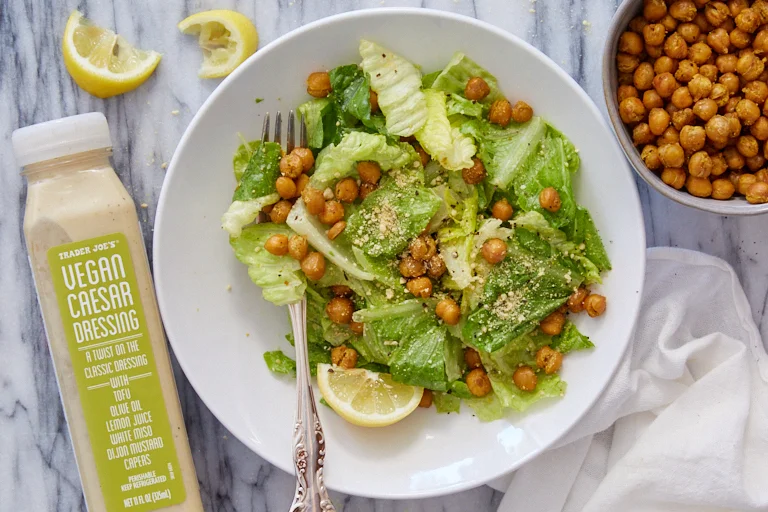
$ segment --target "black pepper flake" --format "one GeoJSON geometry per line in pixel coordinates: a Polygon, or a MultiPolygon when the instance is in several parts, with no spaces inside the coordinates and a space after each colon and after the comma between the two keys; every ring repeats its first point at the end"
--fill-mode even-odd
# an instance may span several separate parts
{"type": "Polygon", "coordinates": [[[382,58],[386,58],[386,54],[382,53],[382,58]]]}
{"type": "Polygon", "coordinates": [[[380,77],[381,75],[381,73],[377,73],[376,76],[376,77],[380,77]]]}

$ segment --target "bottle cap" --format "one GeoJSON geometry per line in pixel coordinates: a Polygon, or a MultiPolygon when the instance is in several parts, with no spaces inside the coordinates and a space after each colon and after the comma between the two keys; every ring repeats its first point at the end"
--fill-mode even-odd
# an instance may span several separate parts
{"type": "Polygon", "coordinates": [[[112,146],[107,120],[101,112],[86,113],[37,124],[15,130],[12,135],[12,143],[17,164],[21,167],[66,156],[98,149],[108,148],[112,146]]]}

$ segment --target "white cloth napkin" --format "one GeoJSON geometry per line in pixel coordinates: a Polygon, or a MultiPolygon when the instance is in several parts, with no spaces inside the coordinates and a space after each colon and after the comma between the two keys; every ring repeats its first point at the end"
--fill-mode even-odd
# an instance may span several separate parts
{"type": "Polygon", "coordinates": [[[733,510],[768,511],[768,359],[743,291],[732,268],[722,260],[696,252],[665,248],[649,249],[644,295],[634,337],[616,376],[592,409],[556,446],[494,486],[507,484],[508,490],[499,507],[499,512],[677,511],[696,512],[733,510]]]}

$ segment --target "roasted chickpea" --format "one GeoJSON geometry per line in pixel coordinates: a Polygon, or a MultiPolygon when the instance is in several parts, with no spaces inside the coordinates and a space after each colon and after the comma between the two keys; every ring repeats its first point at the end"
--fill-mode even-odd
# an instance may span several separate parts
{"type": "Polygon", "coordinates": [[[358,357],[357,351],[344,345],[337,346],[339,347],[334,347],[331,351],[331,360],[334,365],[347,369],[351,369],[355,367],[357,363],[358,357]]]}
{"type": "Polygon", "coordinates": [[[351,178],[345,178],[336,183],[335,189],[335,195],[337,199],[343,202],[350,203],[354,202],[358,198],[359,188],[356,181],[351,178]]]}
{"type": "Polygon", "coordinates": [[[691,22],[683,23],[678,26],[677,31],[683,38],[688,44],[692,44],[696,42],[701,33],[699,26],[691,22]]]}
{"type": "Polygon", "coordinates": [[[710,181],[706,178],[698,178],[693,176],[689,176],[686,181],[685,186],[689,193],[697,197],[710,197],[712,190],[712,186],[710,181]]]}
{"type": "Polygon", "coordinates": [[[344,297],[349,297],[353,295],[353,290],[349,286],[343,285],[331,285],[331,290],[335,296],[344,297]]]}
{"type": "Polygon", "coordinates": [[[741,49],[745,48],[751,44],[751,38],[750,34],[738,28],[737,28],[730,32],[729,36],[732,47],[733,46],[736,48],[741,49]]]}
{"type": "Polygon", "coordinates": [[[736,70],[736,66],[738,59],[737,55],[729,54],[717,56],[716,61],[716,65],[718,69],[721,73],[732,73],[736,70]]]}
{"type": "MultiPolygon", "coordinates": [[[[646,44],[645,47],[646,52],[649,58],[656,59],[663,55],[663,46],[661,45],[655,46],[646,44]]],[[[622,73],[619,73],[619,79],[621,82],[622,73]]]]}
{"type": "Polygon", "coordinates": [[[431,236],[424,234],[413,239],[409,245],[409,251],[412,257],[419,261],[423,261],[427,260],[436,254],[436,242],[431,236]]]}
{"type": "Polygon", "coordinates": [[[334,240],[346,229],[347,222],[342,220],[337,222],[327,231],[327,235],[330,240],[334,240]]]}
{"type": "Polygon", "coordinates": [[[486,261],[491,264],[497,264],[505,259],[507,251],[507,247],[505,242],[498,238],[492,238],[485,241],[481,250],[481,254],[486,261]]]}
{"type": "MultiPolygon", "coordinates": [[[[740,96],[734,96],[729,98],[725,105],[720,109],[724,115],[732,114],[736,114],[736,108],[738,104],[742,99],[740,96]]],[[[736,117],[738,118],[738,114],[736,117]]]]}
{"type": "Polygon", "coordinates": [[[439,279],[447,270],[446,266],[443,259],[439,254],[435,254],[435,255],[428,259],[426,263],[428,276],[433,279],[439,279]]]}
{"type": "Polygon", "coordinates": [[[756,81],[752,81],[746,84],[742,90],[746,99],[753,102],[757,105],[761,105],[765,103],[766,99],[768,99],[768,85],[767,83],[757,80],[756,81]]]}
{"type": "Polygon", "coordinates": [[[749,126],[755,123],[761,116],[760,108],[758,107],[756,103],[748,99],[742,99],[737,103],[735,111],[741,122],[745,125],[749,126]]]}
{"type": "Polygon", "coordinates": [[[646,166],[651,170],[655,170],[661,167],[661,162],[658,153],[658,147],[651,145],[646,145],[642,150],[641,157],[646,166]]]}
{"type": "MultiPolygon", "coordinates": [[[[644,40],[646,44],[655,46],[659,46],[663,44],[666,34],[666,30],[663,25],[659,24],[647,24],[642,31],[644,40]]],[[[630,51],[625,53],[631,53],[630,51]]]]}
{"type": "Polygon", "coordinates": [[[667,7],[664,0],[645,0],[644,2],[643,15],[646,20],[653,21],[658,21],[662,19],[667,13],[667,7]]]}
{"type": "Polygon", "coordinates": [[[480,368],[482,365],[481,359],[479,353],[474,349],[470,347],[465,347],[463,351],[464,360],[470,369],[480,368]]]}
{"type": "Polygon", "coordinates": [[[654,71],[650,63],[644,62],[639,65],[633,74],[633,81],[634,87],[640,90],[649,90],[653,85],[654,71]]]}
{"type": "MultiPolygon", "coordinates": [[[[479,184],[486,176],[486,170],[482,161],[476,157],[472,157],[473,164],[471,167],[462,169],[462,177],[465,183],[470,184],[479,184]]],[[[633,99],[640,101],[637,97],[633,99]]],[[[641,101],[639,105],[643,105],[641,101]]]]}
{"type": "Polygon", "coordinates": [[[513,381],[517,387],[523,391],[527,391],[529,392],[535,390],[537,383],[537,377],[535,371],[529,366],[519,366],[513,374],[513,381]]]}
{"type": "Polygon", "coordinates": [[[584,299],[588,296],[589,292],[585,287],[581,286],[571,294],[567,301],[567,306],[568,310],[572,313],[581,313],[584,309],[584,299]]]}
{"type": "Polygon", "coordinates": [[[697,12],[696,5],[690,0],[678,0],[671,4],[668,9],[669,15],[677,20],[685,22],[689,22],[693,20],[697,12]]]}
{"type": "Polygon", "coordinates": [[[424,264],[411,256],[406,256],[400,260],[399,266],[399,270],[402,275],[407,278],[412,278],[424,275],[426,271],[424,264]]]}
{"type": "Polygon", "coordinates": [[[750,126],[750,132],[757,140],[764,141],[768,140],[768,118],[762,116],[750,126]]]}
{"type": "Polygon", "coordinates": [[[624,99],[630,97],[638,97],[639,93],[635,86],[627,85],[620,85],[617,90],[617,99],[619,103],[624,99]]]}
{"type": "Polygon", "coordinates": [[[766,161],[763,155],[759,154],[759,153],[751,157],[745,158],[746,165],[752,172],[757,171],[761,169],[765,165],[766,161]]]}
{"type": "Polygon", "coordinates": [[[726,54],[729,52],[730,42],[730,38],[728,32],[723,28],[717,28],[707,34],[707,41],[706,41],[710,48],[720,54],[726,54]]]}
{"type": "Polygon", "coordinates": [[[326,72],[312,72],[307,79],[307,91],[309,95],[318,98],[323,98],[328,96],[332,90],[329,74],[326,72]]]}
{"type": "Polygon", "coordinates": [[[271,222],[278,224],[285,223],[292,207],[292,205],[289,201],[285,200],[281,200],[275,204],[269,215],[271,222]]]}
{"type": "Polygon", "coordinates": [[[428,389],[424,389],[418,407],[423,408],[430,408],[433,402],[433,392],[428,389]]]}
{"type": "Polygon", "coordinates": [[[749,186],[747,190],[746,197],[747,201],[752,204],[762,204],[768,202],[768,183],[758,181],[749,186]]]}
{"type": "Polygon", "coordinates": [[[707,78],[700,74],[696,74],[688,83],[688,88],[694,100],[697,101],[710,95],[713,86],[711,81],[707,78]]]}
{"type": "MultiPolygon", "coordinates": [[[[665,55],[674,59],[685,59],[688,55],[688,45],[680,34],[675,32],[667,37],[663,45],[665,55]]],[[[631,64],[632,60],[625,57],[618,61],[621,66],[623,64],[627,69],[631,64]]],[[[618,54],[628,56],[631,54],[618,54]]]]}
{"type": "Polygon", "coordinates": [[[482,397],[491,392],[492,388],[490,380],[483,368],[475,368],[468,373],[466,377],[466,383],[471,393],[475,396],[482,397]]]}
{"type": "Polygon", "coordinates": [[[595,294],[590,294],[585,300],[585,308],[587,312],[590,317],[596,317],[601,315],[605,312],[606,308],[606,299],[603,295],[595,294]]]}
{"type": "Polygon", "coordinates": [[[378,184],[366,183],[365,182],[360,185],[359,198],[363,200],[371,193],[375,191],[378,187],[378,184]]]}
{"type": "Polygon", "coordinates": [[[633,32],[640,34],[643,32],[645,26],[648,25],[648,21],[642,16],[636,16],[629,22],[628,27],[633,32]]]}
{"type": "Polygon", "coordinates": [[[738,117],[735,113],[727,113],[729,114],[724,114],[724,118],[725,116],[729,122],[729,137],[733,138],[738,136],[740,134],[742,127],[741,123],[738,117]]]}
{"type": "Polygon", "coordinates": [[[431,296],[433,289],[431,281],[428,277],[418,277],[408,281],[406,287],[410,293],[416,297],[423,298],[427,298],[431,296]]]}
{"type": "Polygon", "coordinates": [[[308,175],[303,174],[297,178],[295,182],[296,188],[296,193],[294,197],[300,197],[307,186],[310,180],[308,175]]]}
{"type": "Polygon", "coordinates": [[[735,17],[744,9],[749,7],[749,0],[729,0],[727,4],[729,8],[731,16],[735,17]]]}
{"type": "Polygon", "coordinates": [[[540,192],[539,196],[539,200],[540,206],[546,210],[554,213],[560,210],[561,204],[561,199],[559,194],[557,190],[552,187],[546,187],[540,192]]]}
{"type": "Polygon", "coordinates": [[[758,181],[768,183],[768,169],[761,169],[754,173],[757,180],[758,181]]]}
{"type": "Polygon", "coordinates": [[[324,276],[326,268],[325,259],[321,253],[317,252],[312,252],[308,254],[301,260],[300,265],[302,270],[309,280],[316,281],[320,279],[324,276]]]}
{"type": "Polygon", "coordinates": [[[709,94],[709,98],[716,102],[718,107],[723,107],[727,104],[730,97],[728,89],[724,84],[717,83],[713,85],[709,94]]]}
{"type": "Polygon", "coordinates": [[[358,335],[363,335],[364,333],[364,323],[352,321],[349,323],[349,327],[352,332],[358,335]]]}
{"type": "MultiPolygon", "coordinates": [[[[735,16],[735,22],[738,29],[746,33],[752,33],[757,30],[761,23],[759,15],[753,10],[749,8],[745,8],[735,16]]],[[[745,45],[740,47],[747,46],[745,45]]]]}
{"type": "Polygon", "coordinates": [[[279,164],[280,171],[283,176],[294,179],[301,175],[303,172],[303,166],[301,158],[295,154],[287,154],[282,157],[279,164]]]}
{"type": "Polygon", "coordinates": [[[656,141],[658,147],[668,144],[679,144],[679,131],[673,126],[669,126],[665,131],[656,141]]]}
{"type": "Polygon", "coordinates": [[[374,91],[371,89],[369,92],[369,101],[371,108],[371,113],[377,113],[381,110],[380,109],[378,101],[378,94],[374,91]]]}
{"type": "Polygon", "coordinates": [[[662,171],[661,176],[662,181],[666,184],[678,190],[682,188],[685,183],[686,177],[686,172],[681,168],[671,168],[667,167],[662,171]]]}
{"type": "MultiPolygon", "coordinates": [[[[479,101],[490,95],[490,88],[487,82],[482,77],[473,77],[468,80],[464,92],[466,98],[472,101],[479,101]]],[[[635,36],[635,38],[632,42],[638,44],[631,44],[633,51],[639,44],[640,50],[634,54],[638,55],[642,52],[642,42],[637,34],[627,33],[635,36]]]]}
{"type": "Polygon", "coordinates": [[[720,26],[724,22],[731,16],[730,11],[725,3],[718,1],[710,2],[705,6],[705,15],[707,22],[716,27],[720,26]]]}
{"type": "MultiPolygon", "coordinates": [[[[656,75],[653,80],[653,86],[657,93],[663,98],[669,98],[678,86],[678,84],[674,77],[671,73],[661,73],[663,74],[656,75]]],[[[629,98],[625,102],[633,99],[629,98]]]]}
{"type": "Polygon", "coordinates": [[[675,31],[679,23],[677,20],[668,14],[667,14],[658,22],[664,26],[668,33],[675,31]]]}
{"type": "MultiPolygon", "coordinates": [[[[714,64],[705,64],[700,66],[699,70],[699,74],[707,78],[712,82],[716,82],[719,75],[719,72],[717,68],[714,64]]],[[[714,59],[712,58],[709,60],[711,61],[714,59]]]]}
{"type": "Polygon", "coordinates": [[[764,0],[755,0],[751,7],[758,15],[760,19],[760,22],[764,24],[768,22],[768,3],[764,0]]]}
{"type": "Polygon", "coordinates": [[[357,163],[357,171],[361,181],[364,183],[368,183],[377,184],[381,176],[381,168],[377,162],[362,161],[357,163]]]}
{"type": "Polygon", "coordinates": [[[494,203],[491,211],[494,218],[504,221],[508,220],[512,217],[513,213],[513,208],[507,200],[506,198],[502,198],[494,203]]]}
{"type": "Polygon", "coordinates": [[[677,69],[674,74],[675,79],[681,82],[686,83],[690,81],[694,76],[698,74],[699,66],[692,61],[687,59],[685,59],[678,64],[677,69]]]}
{"type": "Polygon", "coordinates": [[[679,143],[667,144],[659,147],[659,154],[662,164],[666,167],[681,167],[685,161],[685,155],[683,149],[679,143]]]}
{"type": "Polygon", "coordinates": [[[552,374],[558,371],[562,365],[563,355],[560,351],[555,350],[548,346],[544,346],[537,351],[536,358],[536,363],[539,368],[544,370],[547,375],[552,374]]]}
{"type": "Polygon", "coordinates": [[[700,178],[707,178],[711,173],[713,167],[713,163],[709,155],[704,151],[699,151],[691,155],[688,164],[688,171],[690,175],[700,178]]]}
{"type": "Polygon", "coordinates": [[[718,107],[714,100],[708,98],[704,98],[694,103],[693,109],[693,113],[702,120],[706,122],[710,120],[717,112],[718,107]]]}
{"type": "MultiPolygon", "coordinates": [[[[512,117],[512,107],[509,101],[505,99],[501,99],[493,102],[490,108],[489,115],[489,122],[505,127],[508,125],[512,117]]],[[[629,73],[633,72],[639,63],[639,57],[627,54],[619,54],[622,55],[626,55],[627,58],[620,59],[624,63],[620,66],[620,70],[629,73]]]]}
{"type": "Polygon", "coordinates": [[[701,42],[697,42],[690,47],[687,54],[689,60],[690,60],[698,65],[703,65],[707,63],[712,55],[712,52],[709,46],[705,43],[701,42]]]}
{"type": "Polygon", "coordinates": [[[655,141],[655,137],[651,131],[648,124],[643,122],[644,123],[639,123],[634,127],[632,131],[633,135],[633,141],[636,146],[640,146],[642,145],[651,143],[655,141]]]}
{"type": "Polygon", "coordinates": [[[750,186],[758,181],[756,175],[748,173],[738,175],[736,186],[736,190],[742,195],[747,195],[748,190],[750,186]]]}
{"type": "Polygon", "coordinates": [[[460,309],[457,303],[451,298],[446,298],[437,303],[435,312],[437,316],[443,320],[448,325],[455,325],[459,323],[460,317],[460,309]]]}
{"type": "MultiPolygon", "coordinates": [[[[706,122],[705,129],[707,136],[713,143],[725,143],[728,141],[730,130],[730,124],[727,118],[719,115],[715,115],[706,122]]],[[[696,110],[694,106],[694,113],[696,110]]]]}
{"type": "Polygon", "coordinates": [[[672,95],[671,99],[671,103],[676,107],[680,109],[684,109],[689,107],[693,105],[694,101],[691,94],[689,90],[686,86],[682,86],[675,90],[672,95]]]}
{"type": "Polygon", "coordinates": [[[728,199],[732,197],[736,189],[729,179],[715,179],[717,180],[712,181],[712,188],[711,197],[714,199],[723,200],[728,199]]]}
{"type": "Polygon", "coordinates": [[[265,243],[264,248],[271,254],[278,256],[282,256],[288,253],[288,237],[283,234],[276,234],[269,237],[265,243]]]}
{"type": "Polygon", "coordinates": [[[290,199],[295,197],[297,188],[294,180],[285,176],[281,176],[277,178],[275,185],[277,193],[280,197],[284,199],[290,199]]]}
{"type": "Polygon", "coordinates": [[[649,116],[648,125],[652,134],[659,137],[670,124],[670,116],[668,112],[661,108],[655,108],[650,111],[649,116]]]}
{"type": "MultiPolygon", "coordinates": [[[[693,23],[697,25],[702,33],[705,34],[712,30],[714,27],[710,24],[702,10],[698,12],[694,18],[693,23]]],[[[698,5],[702,1],[706,4],[709,0],[694,0],[701,9],[705,5],[698,5]]]]}
{"type": "Polygon", "coordinates": [[[725,73],[717,79],[719,83],[725,86],[729,94],[733,94],[737,93],[740,87],[740,81],[738,77],[733,73],[725,73]]]}
{"type": "Polygon", "coordinates": [[[307,186],[302,193],[302,198],[306,206],[308,212],[313,215],[318,215],[322,213],[324,208],[325,202],[322,190],[315,189],[310,186],[307,186]]]}
{"type": "Polygon", "coordinates": [[[297,147],[290,152],[301,160],[303,172],[307,172],[311,170],[311,169],[314,164],[314,157],[312,152],[309,148],[297,147]]]}
{"type": "Polygon", "coordinates": [[[351,321],[354,310],[354,304],[349,298],[336,296],[331,299],[327,304],[325,310],[327,315],[332,322],[339,324],[347,324],[351,321]]]}
{"type": "Polygon", "coordinates": [[[289,239],[288,246],[288,252],[290,256],[294,259],[298,261],[302,261],[305,257],[308,251],[308,244],[307,240],[305,236],[298,235],[294,235],[289,239]]]}
{"type": "Polygon", "coordinates": [[[718,153],[719,154],[712,155],[711,159],[713,163],[713,168],[711,174],[713,176],[719,176],[725,173],[728,169],[728,167],[724,157],[722,154],[718,153]]]}
{"type": "Polygon", "coordinates": [[[677,111],[672,114],[672,123],[675,128],[679,131],[685,126],[694,124],[695,120],[695,116],[691,108],[684,108],[677,111]]]}
{"type": "Polygon", "coordinates": [[[703,148],[706,141],[706,134],[704,128],[700,126],[696,126],[688,125],[690,126],[685,126],[680,130],[679,143],[683,149],[689,152],[697,151],[703,148]]]}
{"type": "Polygon", "coordinates": [[[746,49],[743,54],[739,58],[737,62],[736,72],[748,81],[755,80],[760,76],[764,69],[764,64],[762,59],[753,52],[746,49]]]}
{"type": "Polygon", "coordinates": [[[540,323],[539,327],[545,334],[553,336],[561,333],[566,319],[565,315],[559,311],[555,311],[543,319],[540,323]]]}
{"type": "Polygon", "coordinates": [[[663,55],[656,59],[653,64],[653,70],[655,74],[659,74],[667,72],[674,74],[678,67],[678,61],[665,55],[663,55]]]}
{"type": "Polygon", "coordinates": [[[743,135],[738,138],[736,146],[738,152],[746,158],[754,157],[754,156],[758,155],[759,150],[759,146],[757,140],[753,136],[749,135],[743,135]]]}
{"type": "Polygon", "coordinates": [[[522,101],[517,101],[513,107],[511,116],[514,121],[518,123],[522,123],[527,122],[531,120],[533,116],[533,109],[527,103],[522,101]]]}
{"type": "Polygon", "coordinates": [[[339,201],[333,200],[325,202],[323,209],[318,218],[323,224],[332,225],[344,218],[344,207],[339,201]]]}
{"type": "Polygon", "coordinates": [[[756,54],[764,56],[768,51],[768,29],[763,29],[756,34],[752,45],[754,50],[756,54]]]}
{"type": "Polygon", "coordinates": [[[734,170],[740,170],[744,167],[746,162],[744,157],[735,147],[731,146],[724,149],[722,153],[723,156],[729,169],[734,170]]]}

